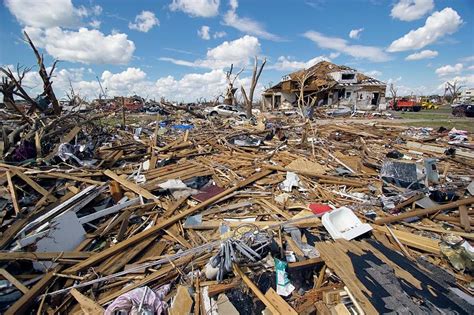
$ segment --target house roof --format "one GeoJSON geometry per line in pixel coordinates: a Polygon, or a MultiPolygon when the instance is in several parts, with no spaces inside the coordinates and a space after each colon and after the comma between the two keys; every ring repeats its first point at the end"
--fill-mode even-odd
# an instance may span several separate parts
{"type": "MultiPolygon", "coordinates": [[[[296,82],[305,75],[307,76],[305,91],[319,91],[328,89],[337,85],[343,86],[360,85],[385,85],[385,83],[361,73],[354,69],[343,65],[339,65],[326,61],[322,61],[306,69],[300,70],[289,74],[288,76],[291,81],[296,82]],[[356,73],[357,83],[339,83],[329,74],[333,72],[341,72],[356,73]]],[[[281,90],[282,86],[281,82],[267,90],[281,90]]]]}

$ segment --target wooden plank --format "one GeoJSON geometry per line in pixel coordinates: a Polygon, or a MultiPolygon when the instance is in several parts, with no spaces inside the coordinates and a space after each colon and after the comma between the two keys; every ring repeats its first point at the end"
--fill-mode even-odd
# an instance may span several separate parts
{"type": "Polygon", "coordinates": [[[170,307],[168,311],[170,315],[179,315],[190,314],[193,301],[190,295],[187,287],[180,285],[179,285],[177,289],[177,292],[170,307]]]}
{"type": "Polygon", "coordinates": [[[158,198],[150,192],[134,183],[127,180],[119,176],[110,170],[106,170],[103,174],[111,178],[122,185],[123,186],[143,197],[152,200],[157,200],[158,198]]]}
{"type": "Polygon", "coordinates": [[[6,270],[2,268],[0,268],[0,275],[1,275],[7,280],[24,294],[27,294],[29,290],[28,288],[19,281],[12,275],[6,270]]]}
{"type": "Polygon", "coordinates": [[[54,273],[58,270],[53,270],[44,275],[32,288],[12,305],[7,311],[6,309],[5,315],[27,314],[31,306],[36,303],[36,298],[39,294],[43,292],[44,290],[50,283],[54,277],[54,273]]]}
{"type": "Polygon", "coordinates": [[[48,260],[69,259],[84,259],[90,257],[92,254],[92,252],[0,252],[0,261],[23,260],[48,260]]]}
{"type": "Polygon", "coordinates": [[[298,314],[281,296],[276,293],[274,289],[270,287],[268,291],[265,294],[265,296],[273,305],[279,312],[281,314],[287,315],[288,314],[296,315],[298,314]]]}
{"type": "Polygon", "coordinates": [[[162,229],[167,227],[173,224],[189,215],[191,215],[226,196],[231,193],[254,182],[255,181],[272,173],[272,170],[266,170],[255,174],[245,180],[215,196],[170,218],[160,221],[154,226],[131,237],[94,255],[82,262],[66,270],[65,273],[74,273],[91,266],[116,253],[124,250],[130,246],[137,243],[151,235],[154,235],[162,229]]]}
{"type": "Polygon", "coordinates": [[[21,211],[21,208],[19,207],[17,195],[15,187],[12,180],[12,175],[11,171],[6,171],[6,173],[8,185],[10,192],[11,198],[16,215],[17,214],[21,211]]]}
{"type": "Polygon", "coordinates": [[[466,205],[461,205],[460,207],[459,205],[460,222],[466,232],[470,232],[471,231],[470,220],[466,205]]]}
{"type": "Polygon", "coordinates": [[[91,315],[102,314],[104,313],[104,309],[97,303],[84,295],[77,290],[73,288],[70,292],[72,296],[76,299],[85,315],[91,315]]]}
{"type": "Polygon", "coordinates": [[[474,197],[468,197],[470,198],[461,199],[457,201],[448,203],[449,204],[440,205],[433,207],[425,209],[410,211],[400,214],[396,216],[392,216],[381,218],[375,220],[375,224],[381,225],[400,221],[404,219],[415,217],[419,217],[435,213],[440,211],[449,210],[456,208],[460,206],[474,203],[474,197]]]}
{"type": "MultiPolygon", "coordinates": [[[[439,255],[441,254],[439,246],[439,241],[434,240],[429,238],[417,235],[409,232],[398,230],[392,229],[393,234],[397,237],[399,241],[405,245],[421,250],[431,253],[439,255]]],[[[391,235],[390,231],[385,227],[374,225],[371,226],[376,230],[384,233],[388,236],[392,236],[391,235]]]]}
{"type": "Polygon", "coordinates": [[[320,258],[318,257],[316,258],[307,259],[305,260],[296,262],[292,262],[288,263],[288,268],[291,269],[298,269],[310,267],[323,262],[324,261],[320,258]]]}
{"type": "Polygon", "coordinates": [[[75,176],[63,173],[57,173],[49,172],[51,173],[47,173],[39,174],[36,176],[39,178],[60,178],[73,180],[75,181],[82,182],[94,185],[99,185],[99,186],[103,184],[103,182],[94,180],[87,178],[75,176]]]}
{"type": "Polygon", "coordinates": [[[39,185],[28,176],[23,173],[23,172],[12,169],[11,172],[15,175],[19,177],[24,181],[31,187],[39,193],[46,197],[52,202],[58,201],[57,200],[57,198],[52,195],[45,189],[39,185]]]}
{"type": "Polygon", "coordinates": [[[239,267],[238,265],[234,264],[233,265],[233,269],[235,274],[241,277],[241,278],[244,282],[257,297],[267,306],[272,313],[274,315],[285,315],[285,313],[280,313],[280,312],[270,301],[258,288],[252,281],[252,280],[245,275],[239,267]]]}

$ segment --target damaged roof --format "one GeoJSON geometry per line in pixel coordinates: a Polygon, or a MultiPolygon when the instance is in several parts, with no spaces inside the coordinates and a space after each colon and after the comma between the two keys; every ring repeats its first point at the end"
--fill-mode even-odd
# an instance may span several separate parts
{"type": "MultiPolygon", "coordinates": [[[[288,81],[297,82],[304,74],[309,74],[306,84],[305,91],[320,91],[329,89],[337,85],[348,86],[357,84],[360,85],[385,85],[385,83],[376,79],[359,72],[355,69],[343,65],[339,65],[326,61],[322,61],[306,69],[296,71],[286,76],[287,78],[267,90],[267,91],[278,90],[288,90],[282,82],[288,81]],[[357,83],[342,83],[335,80],[330,74],[334,72],[356,73],[357,83]]],[[[298,87],[291,85],[290,91],[297,91],[298,87]]]]}

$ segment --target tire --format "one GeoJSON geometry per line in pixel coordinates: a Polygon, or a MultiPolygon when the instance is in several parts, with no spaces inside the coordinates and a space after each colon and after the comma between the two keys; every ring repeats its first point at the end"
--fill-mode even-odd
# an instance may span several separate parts
{"type": "Polygon", "coordinates": [[[414,112],[419,112],[421,110],[421,106],[413,106],[412,109],[414,112]]]}
{"type": "Polygon", "coordinates": [[[239,115],[239,118],[243,120],[244,120],[248,117],[245,115],[239,115]]]}
{"type": "Polygon", "coordinates": [[[219,114],[215,111],[214,111],[210,113],[209,116],[214,117],[215,117],[219,114]]]}

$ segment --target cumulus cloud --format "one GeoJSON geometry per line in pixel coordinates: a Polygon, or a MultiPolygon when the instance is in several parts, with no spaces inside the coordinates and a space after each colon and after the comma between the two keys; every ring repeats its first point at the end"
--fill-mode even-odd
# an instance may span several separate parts
{"type": "Polygon", "coordinates": [[[203,25],[197,32],[199,37],[205,40],[210,40],[211,37],[209,33],[210,31],[210,27],[205,25],[203,25]]]}
{"type": "Polygon", "coordinates": [[[240,17],[236,11],[238,7],[238,0],[230,0],[229,2],[230,8],[224,16],[223,20],[223,24],[227,26],[232,27],[242,32],[262,38],[275,41],[281,41],[282,38],[265,30],[265,27],[259,22],[247,17],[240,17]]]}
{"type": "Polygon", "coordinates": [[[463,64],[459,63],[458,63],[454,65],[447,65],[437,68],[435,71],[436,74],[441,77],[449,75],[458,74],[462,71],[463,67],[463,64]]]}
{"type": "Polygon", "coordinates": [[[135,23],[129,22],[128,27],[131,29],[136,30],[142,32],[147,32],[152,29],[155,25],[159,27],[160,23],[158,19],[153,12],[149,11],[142,11],[140,14],[135,17],[135,23]]]}
{"type": "Polygon", "coordinates": [[[280,71],[295,71],[308,68],[312,66],[321,61],[332,61],[328,57],[324,56],[318,56],[307,61],[300,61],[294,60],[290,57],[284,56],[280,56],[275,64],[269,66],[268,69],[272,69],[280,71]]]}
{"type": "Polygon", "coordinates": [[[406,57],[405,60],[411,61],[416,60],[426,59],[430,59],[435,57],[438,56],[438,52],[437,51],[429,50],[423,50],[423,51],[411,54],[406,57]]]}
{"type": "Polygon", "coordinates": [[[426,19],[425,25],[404,35],[404,36],[392,42],[387,51],[392,52],[420,49],[435,42],[443,36],[455,33],[463,21],[456,11],[449,7],[435,12],[426,19]]]}
{"type": "Polygon", "coordinates": [[[50,28],[44,30],[32,27],[26,27],[25,29],[37,46],[45,49],[48,54],[57,59],[74,62],[79,62],[87,64],[124,64],[129,62],[135,50],[135,46],[133,42],[127,39],[127,35],[120,33],[109,35],[105,35],[101,32],[97,30],[90,30],[85,28],[81,28],[77,31],[70,31],[64,30],[58,27],[50,28]]]}
{"type": "Polygon", "coordinates": [[[316,43],[319,47],[334,50],[338,52],[346,54],[359,59],[366,59],[375,62],[381,62],[390,60],[390,58],[381,48],[373,46],[355,45],[351,45],[344,39],[333,37],[326,36],[318,32],[314,31],[308,31],[303,35],[307,38],[316,43]]]}
{"type": "Polygon", "coordinates": [[[220,3],[220,0],[174,0],[169,6],[170,10],[175,11],[181,11],[193,17],[212,17],[217,15],[220,3]]]}
{"type": "Polygon", "coordinates": [[[392,7],[391,14],[392,18],[398,19],[404,21],[411,21],[416,20],[422,17],[427,13],[433,10],[434,6],[434,0],[401,0],[392,7]]]}
{"type": "Polygon", "coordinates": [[[354,29],[349,32],[349,37],[353,39],[358,39],[360,38],[360,34],[364,29],[365,28],[361,28],[357,29],[354,29]]]}
{"type": "Polygon", "coordinates": [[[242,67],[248,65],[250,60],[254,56],[259,55],[260,51],[260,43],[256,37],[246,35],[238,39],[231,41],[225,41],[221,44],[207,51],[205,59],[200,59],[193,61],[182,60],[166,57],[159,58],[159,60],[171,62],[178,65],[214,69],[221,69],[227,67],[231,64],[242,67]]]}
{"type": "Polygon", "coordinates": [[[71,27],[75,28],[81,26],[81,18],[82,18],[94,15],[100,15],[102,11],[101,7],[96,5],[90,8],[83,7],[75,7],[71,0],[5,0],[5,5],[21,24],[31,26],[44,28],[57,27],[71,27]]]}
{"type": "Polygon", "coordinates": [[[214,33],[213,36],[214,39],[218,39],[226,36],[228,34],[224,31],[218,31],[214,33]]]}

